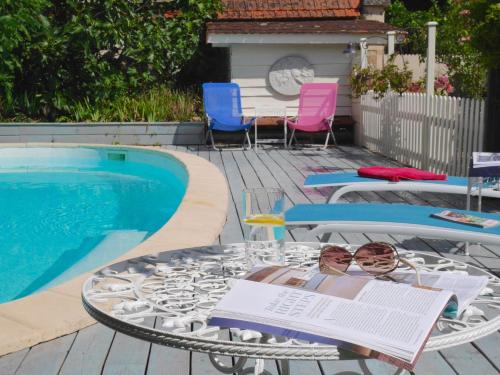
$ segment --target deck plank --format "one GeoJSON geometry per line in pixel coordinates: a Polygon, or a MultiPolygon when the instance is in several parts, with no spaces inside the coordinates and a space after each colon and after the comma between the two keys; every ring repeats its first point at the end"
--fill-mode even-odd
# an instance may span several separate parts
{"type": "Polygon", "coordinates": [[[252,153],[252,151],[233,151],[233,156],[235,161],[238,166],[241,175],[244,181],[246,188],[257,188],[264,187],[260,179],[251,165],[244,154],[248,153],[252,153]]]}
{"type": "Polygon", "coordinates": [[[351,360],[329,361],[321,361],[320,364],[324,375],[409,375],[408,371],[401,370],[389,364],[372,359],[366,360],[361,359],[359,360],[351,360]]]}
{"type": "Polygon", "coordinates": [[[0,358],[0,374],[5,375],[10,375],[14,374],[30,350],[27,348],[1,357],[0,358]]]}
{"type": "MultiPolygon", "coordinates": [[[[243,241],[243,232],[240,219],[238,215],[237,209],[237,205],[234,194],[238,193],[233,191],[230,187],[230,197],[228,207],[227,220],[222,232],[220,235],[220,239],[222,244],[230,243],[239,242],[243,241]]],[[[227,182],[229,179],[225,168],[223,162],[220,152],[210,152],[210,158],[211,162],[215,164],[222,172],[226,178],[227,182]]],[[[229,188],[230,186],[229,182],[228,184],[229,188]]]]}
{"type": "Polygon", "coordinates": [[[116,332],[101,324],[95,324],[85,329],[79,331],[76,337],[72,347],[61,368],[60,375],[75,375],[79,374],[83,375],[99,373],[102,369],[108,353],[109,348],[116,332]]]}
{"type": "Polygon", "coordinates": [[[416,366],[413,372],[417,375],[439,374],[440,375],[454,375],[455,371],[450,366],[439,352],[428,352],[422,354],[418,361],[416,366]]]}
{"type": "MultiPolygon", "coordinates": [[[[289,366],[290,374],[298,374],[317,375],[321,375],[321,369],[320,365],[318,361],[305,361],[297,360],[295,361],[289,361],[289,366]]],[[[280,361],[279,365],[281,370],[282,363],[280,361]]]]}
{"type": "MultiPolygon", "coordinates": [[[[239,218],[235,201],[233,195],[233,193],[228,184],[229,192],[228,209],[226,222],[222,231],[219,237],[221,244],[237,242],[241,242],[243,239],[243,232],[241,223],[239,218]]],[[[220,153],[218,152],[210,152],[210,158],[211,162],[215,164],[222,172],[226,178],[226,181],[228,181],[228,177],[225,170],[220,153]]]]}
{"type": "Polygon", "coordinates": [[[442,350],[441,352],[445,359],[458,374],[470,374],[493,375],[499,374],[498,369],[493,366],[487,358],[483,356],[481,352],[476,349],[471,343],[461,345],[451,348],[442,350]]]}
{"type": "MultiPolygon", "coordinates": [[[[190,375],[190,352],[185,350],[177,349],[156,344],[152,344],[148,362],[146,375],[161,375],[165,374],[186,375],[190,375]]],[[[155,328],[160,328],[161,320],[157,317],[155,324],[155,328]]]]}
{"type": "MultiPolygon", "coordinates": [[[[117,332],[111,345],[108,356],[105,362],[102,372],[103,375],[120,375],[124,374],[129,375],[142,375],[145,373],[152,344],[148,342],[135,338],[131,337],[119,332],[117,332]]],[[[151,327],[154,323],[152,319],[149,319],[148,323],[151,327]]]]}
{"type": "Polygon", "coordinates": [[[76,336],[76,333],[72,333],[55,339],[46,343],[43,343],[32,347],[15,373],[17,375],[57,375],[69,351],[76,336]]]}

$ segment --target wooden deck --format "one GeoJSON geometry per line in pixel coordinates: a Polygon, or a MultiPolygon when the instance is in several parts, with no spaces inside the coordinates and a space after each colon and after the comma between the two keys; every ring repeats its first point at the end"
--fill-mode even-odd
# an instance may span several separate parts
{"type": "MultiPolygon", "coordinates": [[[[24,350],[0,357],[0,375],[50,375],[139,374],[154,375],[158,374],[183,375],[220,374],[213,368],[205,354],[194,353],[155,345],[117,333],[97,323],[88,328],[24,350]]],[[[197,147],[172,147],[178,150],[195,153],[217,165],[226,176],[230,186],[232,201],[229,208],[228,221],[219,239],[220,243],[242,241],[242,229],[240,225],[241,190],[246,187],[284,187],[290,204],[324,202],[328,189],[315,190],[302,188],[304,177],[311,173],[338,170],[353,170],[360,166],[393,164],[388,160],[356,147],[340,147],[322,151],[311,149],[293,150],[229,151],[216,152],[197,147]]],[[[437,352],[423,354],[414,373],[423,375],[440,374],[476,374],[487,375],[500,373],[500,332],[472,343],[437,352]]],[[[472,249],[470,258],[452,254],[459,244],[441,240],[425,240],[401,235],[339,234],[334,236],[332,240],[353,243],[363,243],[373,240],[382,240],[394,243],[401,247],[441,254],[489,269],[500,275],[500,247],[479,247],[472,249]]],[[[295,361],[291,363],[291,374],[323,375],[390,374],[402,373],[395,368],[375,360],[361,361],[351,361],[321,362],[295,361]]],[[[356,202],[360,201],[422,204],[462,208],[465,204],[463,197],[425,193],[395,193],[389,192],[369,193],[352,193],[346,196],[346,202],[356,202]]],[[[485,211],[500,211],[500,202],[486,200],[483,205],[485,211]]],[[[279,374],[279,365],[273,361],[266,361],[266,368],[273,374],[279,374]]],[[[289,240],[300,239],[301,231],[297,229],[287,234],[289,240]]]]}

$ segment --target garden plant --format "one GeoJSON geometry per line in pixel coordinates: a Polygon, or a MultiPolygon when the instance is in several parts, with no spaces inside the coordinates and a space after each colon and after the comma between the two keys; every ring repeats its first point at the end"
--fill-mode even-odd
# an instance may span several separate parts
{"type": "Polygon", "coordinates": [[[183,69],[196,55],[200,43],[205,22],[215,15],[220,6],[219,0],[175,0],[167,2],[147,0],[2,0],[0,7],[0,120],[86,121],[135,120],[174,120],[197,117],[199,110],[199,98],[189,91],[174,89],[176,79],[183,69]],[[161,96],[172,98],[162,101],[161,96]]]}

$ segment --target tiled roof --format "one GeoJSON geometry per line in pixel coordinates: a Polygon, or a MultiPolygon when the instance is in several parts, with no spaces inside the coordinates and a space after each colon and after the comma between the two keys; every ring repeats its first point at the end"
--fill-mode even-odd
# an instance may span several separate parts
{"type": "Polygon", "coordinates": [[[277,21],[261,22],[249,21],[227,22],[208,22],[207,27],[208,33],[217,34],[322,34],[345,33],[359,34],[374,33],[384,33],[388,31],[395,31],[399,29],[389,24],[376,21],[356,19],[354,20],[333,20],[301,21],[277,21]]]}
{"type": "Polygon", "coordinates": [[[222,0],[223,6],[223,11],[216,17],[220,20],[261,20],[284,19],[323,18],[352,18],[360,16],[359,8],[360,4],[360,0],[261,0],[222,0]]]}

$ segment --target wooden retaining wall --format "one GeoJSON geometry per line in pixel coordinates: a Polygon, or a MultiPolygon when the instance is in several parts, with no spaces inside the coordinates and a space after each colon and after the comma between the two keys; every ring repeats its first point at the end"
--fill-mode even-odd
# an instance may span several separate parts
{"type": "Polygon", "coordinates": [[[159,122],[157,123],[13,123],[0,123],[0,143],[48,142],[61,143],[88,143],[111,144],[150,145],[198,145],[204,142],[205,125],[201,122],[159,122]]]}

